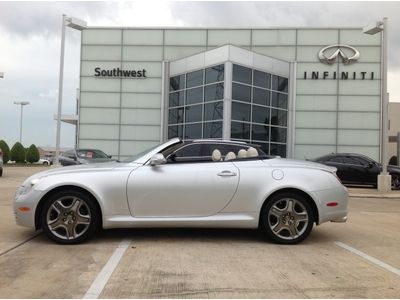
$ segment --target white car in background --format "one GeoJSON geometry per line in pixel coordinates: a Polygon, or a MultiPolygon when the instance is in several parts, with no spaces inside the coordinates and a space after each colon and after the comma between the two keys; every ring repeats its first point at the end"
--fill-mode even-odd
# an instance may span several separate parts
{"type": "Polygon", "coordinates": [[[51,162],[50,161],[46,159],[40,158],[38,161],[33,163],[34,164],[47,165],[47,166],[51,165],[51,162]]]}
{"type": "Polygon", "coordinates": [[[176,227],[259,228],[266,237],[275,242],[285,244],[294,244],[302,241],[310,234],[313,225],[328,222],[345,222],[347,218],[347,190],[337,178],[334,168],[312,162],[298,161],[267,156],[260,150],[241,142],[210,140],[197,140],[183,143],[180,139],[173,139],[125,161],[74,166],[45,171],[28,178],[19,188],[15,196],[14,209],[17,224],[37,229],[41,228],[54,241],[65,244],[73,244],[81,242],[92,236],[98,228],[176,227]]]}

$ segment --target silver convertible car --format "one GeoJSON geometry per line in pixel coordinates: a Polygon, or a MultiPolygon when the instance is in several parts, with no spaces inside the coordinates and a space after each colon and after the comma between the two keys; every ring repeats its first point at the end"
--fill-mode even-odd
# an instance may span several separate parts
{"type": "Polygon", "coordinates": [[[346,222],[348,193],[335,174],[335,168],[315,163],[268,156],[255,146],[233,141],[199,140],[184,143],[179,139],[172,139],[127,161],[65,167],[37,173],[23,182],[15,195],[14,210],[17,224],[43,230],[54,241],[65,244],[80,243],[93,235],[97,229],[151,227],[259,228],[264,236],[275,242],[285,244],[295,244],[305,239],[311,231],[314,223],[319,224],[329,221],[336,222],[346,222]]]}

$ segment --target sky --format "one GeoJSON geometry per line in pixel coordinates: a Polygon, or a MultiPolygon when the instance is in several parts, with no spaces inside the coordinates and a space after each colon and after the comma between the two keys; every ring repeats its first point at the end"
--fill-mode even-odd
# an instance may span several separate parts
{"type": "MultiPolygon", "coordinates": [[[[57,109],[61,27],[62,14],[85,20],[89,26],[99,26],[166,27],[170,26],[183,27],[301,27],[305,26],[326,27],[362,27],[385,17],[389,18],[388,41],[389,56],[388,63],[388,89],[391,101],[400,102],[400,24],[400,2],[367,1],[345,2],[338,1],[332,2],[282,2],[265,1],[249,2],[211,2],[183,1],[175,2],[139,1],[106,1],[36,2],[0,1],[0,72],[4,72],[4,78],[0,79],[0,138],[6,141],[10,147],[19,140],[20,106],[15,105],[13,101],[30,101],[24,108],[22,144],[26,147],[32,144],[39,146],[56,146],[56,123],[54,119],[57,109]]],[[[67,27],[66,32],[63,100],[62,114],[74,114],[76,109],[76,91],[79,86],[80,48],[80,32],[67,27]]],[[[61,147],[74,147],[75,127],[69,124],[61,124],[61,147]]]]}

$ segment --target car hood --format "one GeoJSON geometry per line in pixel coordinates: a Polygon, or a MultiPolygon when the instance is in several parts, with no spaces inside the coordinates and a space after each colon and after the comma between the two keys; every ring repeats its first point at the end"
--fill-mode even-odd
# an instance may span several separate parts
{"type": "Polygon", "coordinates": [[[37,178],[41,178],[56,175],[87,172],[102,171],[128,166],[136,166],[139,164],[132,162],[134,163],[122,163],[113,161],[106,163],[100,163],[88,164],[76,165],[64,167],[57,167],[55,166],[48,170],[41,172],[35,174],[24,181],[23,185],[37,178]]]}
{"type": "Polygon", "coordinates": [[[276,168],[282,167],[289,168],[287,167],[300,168],[308,168],[317,169],[330,172],[336,172],[337,169],[335,167],[329,166],[314,162],[308,161],[297,160],[281,158],[274,158],[264,161],[273,167],[278,167],[276,168]]]}

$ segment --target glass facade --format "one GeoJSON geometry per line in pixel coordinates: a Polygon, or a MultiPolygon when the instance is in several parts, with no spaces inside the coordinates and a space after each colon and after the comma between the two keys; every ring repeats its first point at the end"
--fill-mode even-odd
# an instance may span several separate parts
{"type": "Polygon", "coordinates": [[[288,78],[234,64],[233,69],[231,125],[231,138],[235,140],[240,140],[260,145],[267,154],[286,157],[287,140],[288,98],[288,78]]]}
{"type": "Polygon", "coordinates": [[[224,65],[222,64],[172,77],[169,80],[168,136],[168,138],[180,137],[184,140],[188,140],[204,138],[218,139],[222,138],[223,107],[224,89],[224,65]]]}
{"type": "MultiPolygon", "coordinates": [[[[239,65],[233,63],[232,82],[231,117],[229,121],[231,125],[230,138],[260,145],[267,154],[286,157],[288,122],[288,78],[239,65]]],[[[168,138],[179,137],[185,140],[208,138],[222,139],[223,132],[224,64],[174,76],[170,78],[168,118],[168,138]]]]}

